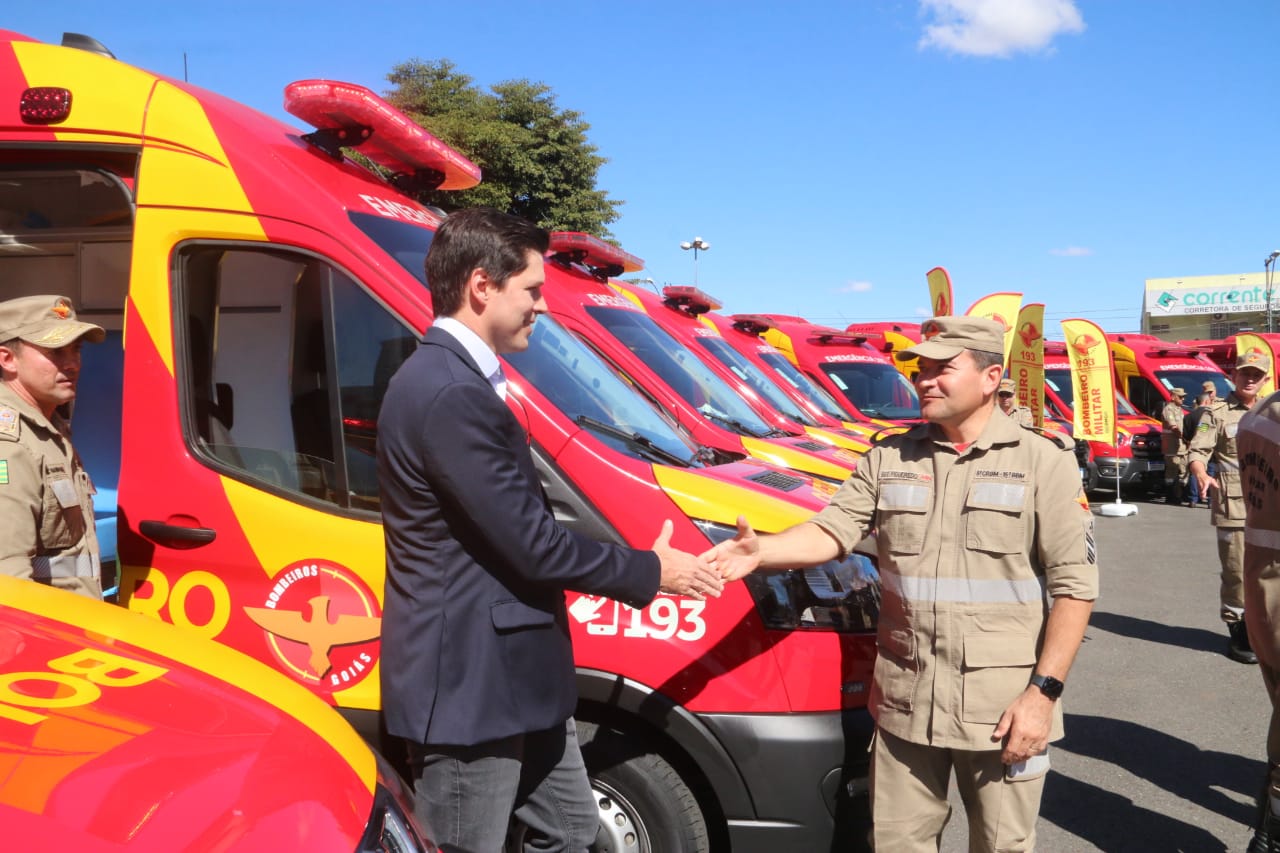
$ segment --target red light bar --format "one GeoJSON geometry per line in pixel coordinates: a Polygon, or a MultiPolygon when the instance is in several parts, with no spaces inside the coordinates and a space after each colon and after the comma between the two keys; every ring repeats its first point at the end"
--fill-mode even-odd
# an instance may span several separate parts
{"type": "Polygon", "coordinates": [[[819,331],[809,338],[810,343],[825,345],[846,345],[859,346],[867,342],[866,336],[858,336],[840,333],[833,330],[829,332],[819,331]]]}
{"type": "Polygon", "coordinates": [[[357,147],[371,160],[397,174],[411,177],[409,189],[465,189],[476,185],[482,179],[479,167],[414,122],[410,118],[363,86],[327,80],[301,80],[285,86],[284,108],[291,114],[317,128],[317,133],[307,135],[307,140],[339,158],[341,146],[357,147]]]}
{"type": "Polygon", "coordinates": [[[719,310],[723,305],[713,297],[696,288],[687,286],[665,286],[662,291],[664,302],[672,307],[684,309],[693,314],[699,314],[719,310]]]}
{"type": "Polygon", "coordinates": [[[738,314],[730,317],[734,327],[739,330],[748,334],[759,335],[773,328],[773,324],[767,316],[755,314],[738,314]]]}
{"type": "Polygon", "coordinates": [[[59,123],[68,119],[71,107],[72,95],[68,89],[56,87],[36,87],[25,89],[20,98],[19,113],[23,123],[45,125],[59,123]]]}
{"type": "Polygon", "coordinates": [[[644,260],[589,234],[578,232],[557,231],[550,234],[550,251],[553,257],[557,257],[569,263],[578,263],[588,267],[598,276],[607,278],[644,269],[644,260]]]}

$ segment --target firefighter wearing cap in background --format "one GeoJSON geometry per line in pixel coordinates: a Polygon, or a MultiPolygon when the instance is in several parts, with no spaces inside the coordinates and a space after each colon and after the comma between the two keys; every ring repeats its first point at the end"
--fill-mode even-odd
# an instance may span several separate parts
{"type": "Polygon", "coordinates": [[[1244,559],[1243,574],[1246,626],[1273,709],[1267,738],[1268,776],[1260,806],[1257,829],[1248,853],[1280,853],[1280,392],[1276,392],[1259,404],[1241,419],[1238,434],[1240,473],[1245,500],[1244,559]]]}
{"type": "Polygon", "coordinates": [[[1202,393],[1210,395],[1211,401],[1216,401],[1217,397],[1217,388],[1215,383],[1210,380],[1205,380],[1202,384],[1202,393]]]}
{"type": "Polygon", "coordinates": [[[1175,387],[1170,390],[1172,399],[1165,404],[1162,411],[1162,452],[1164,457],[1165,503],[1175,503],[1187,476],[1187,456],[1182,433],[1183,424],[1186,413],[1184,406],[1186,391],[1180,387],[1175,387]]]}
{"type": "Polygon", "coordinates": [[[32,579],[98,599],[102,597],[99,556],[92,502],[93,486],[71,443],[67,424],[57,408],[74,400],[81,361],[81,341],[101,342],[106,334],[101,327],[77,320],[70,300],[56,296],[31,296],[0,302],[0,573],[32,579]]]}
{"type": "Polygon", "coordinates": [[[998,392],[998,404],[1000,411],[1022,426],[1034,427],[1034,417],[1030,409],[1025,406],[1018,405],[1016,399],[1016,386],[1014,380],[1010,378],[1005,378],[1000,381],[998,392]]]}
{"type": "Polygon", "coordinates": [[[946,793],[954,771],[967,810],[971,851],[1026,851],[1035,849],[1035,826],[1049,761],[1047,744],[1063,736],[1060,694],[1086,628],[1099,583],[1091,520],[1071,446],[1023,428],[993,410],[1003,368],[1003,329],[997,322],[976,317],[937,317],[923,323],[923,342],[898,355],[920,358],[915,384],[925,422],[877,443],[820,514],[777,535],[756,535],[745,517],[739,517],[737,535],[701,555],[729,581],[754,571],[814,566],[846,554],[875,528],[883,595],[878,630],[878,654],[869,707],[877,723],[872,763],[873,829],[877,851],[936,853],[950,810],[946,793]]]}
{"type": "Polygon", "coordinates": [[[1256,664],[1258,659],[1251,647],[1244,620],[1243,574],[1245,510],[1237,451],[1237,434],[1241,420],[1257,401],[1258,390],[1272,368],[1269,356],[1255,349],[1238,354],[1236,362],[1235,389],[1225,400],[1213,402],[1203,414],[1189,444],[1189,465],[1199,495],[1204,498],[1212,489],[1211,522],[1217,529],[1218,547],[1221,567],[1220,616],[1227,625],[1229,634],[1228,656],[1241,663],[1256,664]],[[1207,465],[1211,461],[1216,462],[1216,477],[1208,475],[1207,465]]]}

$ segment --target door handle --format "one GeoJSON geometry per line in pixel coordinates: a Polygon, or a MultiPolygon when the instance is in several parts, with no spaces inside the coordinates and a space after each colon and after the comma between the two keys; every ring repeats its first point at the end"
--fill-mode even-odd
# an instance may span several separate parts
{"type": "Polygon", "coordinates": [[[139,523],[139,530],[142,535],[154,541],[163,542],[180,542],[192,546],[205,545],[213,542],[216,537],[216,530],[203,527],[188,527],[169,524],[165,522],[153,520],[144,520],[139,523]]]}

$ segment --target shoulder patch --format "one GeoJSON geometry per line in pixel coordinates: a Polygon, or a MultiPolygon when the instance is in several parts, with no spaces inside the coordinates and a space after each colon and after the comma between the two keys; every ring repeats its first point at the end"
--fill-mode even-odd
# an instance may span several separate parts
{"type": "Polygon", "coordinates": [[[18,441],[20,430],[20,419],[16,410],[10,407],[4,406],[0,406],[0,440],[5,440],[18,441]]]}
{"type": "Polygon", "coordinates": [[[1037,427],[1032,425],[1023,425],[1023,428],[1033,432],[1048,440],[1063,450],[1074,450],[1074,444],[1072,440],[1058,432],[1050,432],[1041,427],[1037,427]]]}

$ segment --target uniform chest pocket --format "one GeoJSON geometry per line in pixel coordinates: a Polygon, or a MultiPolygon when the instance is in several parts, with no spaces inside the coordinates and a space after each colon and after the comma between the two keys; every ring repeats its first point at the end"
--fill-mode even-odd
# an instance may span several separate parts
{"type": "Polygon", "coordinates": [[[43,503],[40,530],[41,546],[46,549],[55,550],[70,548],[84,536],[86,522],[73,482],[64,473],[47,474],[43,484],[43,503]]]}
{"type": "Polygon", "coordinates": [[[929,485],[913,482],[880,483],[877,504],[876,524],[878,541],[884,542],[890,553],[911,555],[921,553],[927,528],[928,510],[932,503],[932,491],[929,485]]]}
{"type": "Polygon", "coordinates": [[[1026,529],[1024,518],[1027,486],[1023,483],[987,482],[974,482],[966,498],[965,510],[966,524],[966,548],[998,554],[1015,554],[1024,551],[1026,529]]]}

